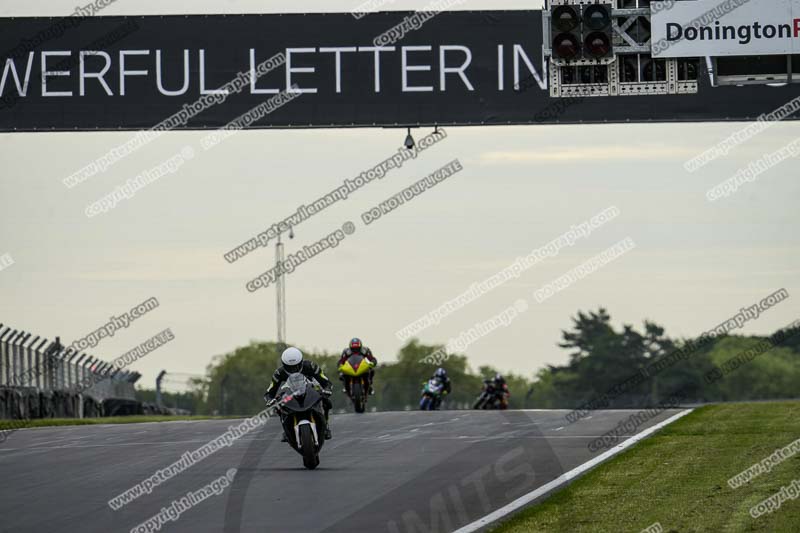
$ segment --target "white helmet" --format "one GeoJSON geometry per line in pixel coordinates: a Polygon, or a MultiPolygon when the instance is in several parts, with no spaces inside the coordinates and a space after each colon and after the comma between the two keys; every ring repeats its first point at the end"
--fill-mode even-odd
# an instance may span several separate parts
{"type": "Polygon", "coordinates": [[[285,370],[290,373],[294,373],[299,372],[302,366],[303,359],[303,355],[301,351],[294,347],[289,347],[282,353],[281,358],[282,363],[285,370]]]}

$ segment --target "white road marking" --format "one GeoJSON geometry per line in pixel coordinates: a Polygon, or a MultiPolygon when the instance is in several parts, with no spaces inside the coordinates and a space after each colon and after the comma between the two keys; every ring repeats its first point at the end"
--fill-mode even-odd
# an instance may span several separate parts
{"type": "Polygon", "coordinates": [[[61,438],[33,443],[27,447],[33,449],[44,449],[47,447],[44,445],[49,445],[70,440],[71,439],[68,437],[61,438]]]}
{"type": "Polygon", "coordinates": [[[565,426],[562,426],[557,428],[553,431],[559,431],[565,428],[563,427],[565,426]]]}
{"type": "Polygon", "coordinates": [[[687,409],[639,433],[600,455],[563,474],[557,478],[476,521],[459,528],[453,533],[472,533],[518,510],[541,496],[546,494],[608,459],[669,424],[692,412],[694,409],[687,409]]]}
{"type": "Polygon", "coordinates": [[[0,456],[0,459],[8,458],[12,460],[15,460],[19,458],[28,456],[33,455],[38,451],[43,451],[47,452],[49,450],[45,449],[38,450],[36,449],[16,449],[21,452],[23,452],[15,455],[9,455],[5,457],[0,456]]]}
{"type": "MultiPolygon", "coordinates": [[[[13,451],[33,449],[33,450],[56,449],[61,449],[68,448],[72,449],[85,448],[106,447],[127,446],[147,446],[171,444],[189,444],[198,443],[203,444],[209,442],[206,440],[188,440],[186,441],[173,441],[151,442],[122,442],[110,444],[96,444],[74,445],[50,446],[18,448],[0,448],[0,452],[7,451],[13,451]]],[[[266,441],[270,439],[262,439],[266,441]]]]}
{"type": "Polygon", "coordinates": [[[570,412],[570,410],[566,409],[518,409],[512,411],[519,412],[549,412],[551,413],[556,412],[570,412]]]}
{"type": "MultiPolygon", "coordinates": [[[[187,440],[183,441],[139,442],[123,442],[104,444],[94,444],[50,446],[15,448],[0,447],[0,452],[35,450],[96,448],[126,446],[150,446],[172,444],[205,444],[209,440],[187,440]]],[[[430,440],[446,440],[479,439],[484,441],[493,440],[546,439],[594,439],[603,435],[567,435],[563,436],[527,435],[519,435],[515,433],[510,435],[492,436],[473,436],[461,435],[457,437],[445,436],[421,436],[430,440]]],[[[376,438],[383,442],[392,442],[416,437],[408,434],[392,436],[388,434],[376,438]]],[[[270,441],[270,438],[253,438],[248,441],[270,441]]],[[[619,438],[631,438],[639,435],[620,435],[619,438]]],[[[365,438],[355,438],[351,440],[369,440],[365,438]]],[[[238,439],[232,446],[239,442],[246,439],[238,439]]]]}
{"type": "Polygon", "coordinates": [[[81,424],[57,426],[43,426],[15,428],[14,432],[32,432],[53,430],[51,431],[66,432],[72,430],[97,428],[105,430],[118,428],[123,429],[146,425],[183,424],[208,423],[208,422],[217,423],[228,423],[231,421],[243,421],[240,416],[235,418],[213,419],[187,420],[172,420],[113,424],[111,423],[87,424],[81,424]]]}

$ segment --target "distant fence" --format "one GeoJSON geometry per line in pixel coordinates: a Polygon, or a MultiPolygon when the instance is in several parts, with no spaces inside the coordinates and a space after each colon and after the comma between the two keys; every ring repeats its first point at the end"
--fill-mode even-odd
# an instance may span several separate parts
{"type": "Polygon", "coordinates": [[[135,414],[143,408],[135,399],[134,383],[142,376],[138,373],[117,368],[107,362],[63,346],[57,336],[53,342],[25,331],[13,329],[0,323],[0,418],[31,418],[105,416],[109,410],[112,414],[135,414]]]}

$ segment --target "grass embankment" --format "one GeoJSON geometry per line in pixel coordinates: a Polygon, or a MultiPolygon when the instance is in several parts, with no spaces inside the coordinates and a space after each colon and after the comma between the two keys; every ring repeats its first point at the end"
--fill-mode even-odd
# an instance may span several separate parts
{"type": "Polygon", "coordinates": [[[800,438],[800,402],[781,402],[719,405],[700,408],[595,469],[538,505],[528,508],[495,529],[493,533],[568,532],[638,532],[658,522],[665,532],[800,532],[800,499],[787,499],[773,512],[754,519],[749,513],[750,509],[800,478],[800,453],[790,457],[736,489],[728,485],[729,479],[800,438]]]}
{"type": "Polygon", "coordinates": [[[215,419],[238,418],[236,417],[192,416],[163,416],[153,415],[151,416],[124,416],[100,418],[70,419],[64,418],[20,420],[0,420],[0,431],[9,430],[13,430],[36,427],[65,426],[107,424],[123,424],[153,422],[160,422],[215,419]]]}

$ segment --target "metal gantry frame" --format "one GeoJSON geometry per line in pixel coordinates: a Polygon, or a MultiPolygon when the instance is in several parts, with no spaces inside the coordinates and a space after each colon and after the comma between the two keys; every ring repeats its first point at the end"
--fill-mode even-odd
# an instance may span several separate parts
{"type": "Polygon", "coordinates": [[[698,92],[696,59],[658,59],[651,56],[651,36],[648,30],[645,36],[631,33],[633,28],[640,29],[645,21],[649,26],[651,12],[648,0],[546,0],[543,12],[543,57],[548,66],[550,95],[555,98],[681,94],[693,94],[698,92]],[[583,6],[595,4],[611,6],[613,41],[613,57],[594,60],[566,60],[554,58],[550,40],[551,32],[551,8],[563,5],[583,6]],[[580,82],[580,69],[596,69],[604,67],[604,80],[597,82],[580,82]],[[652,65],[653,79],[645,79],[644,73],[648,64],[652,65]],[[628,79],[623,75],[629,68],[633,69],[635,80],[628,79]],[[691,67],[685,66],[682,73],[680,66],[694,64],[694,78],[688,75],[691,67]],[[573,80],[565,79],[568,71],[573,80]],[[663,77],[659,73],[663,64],[663,77]]]}

